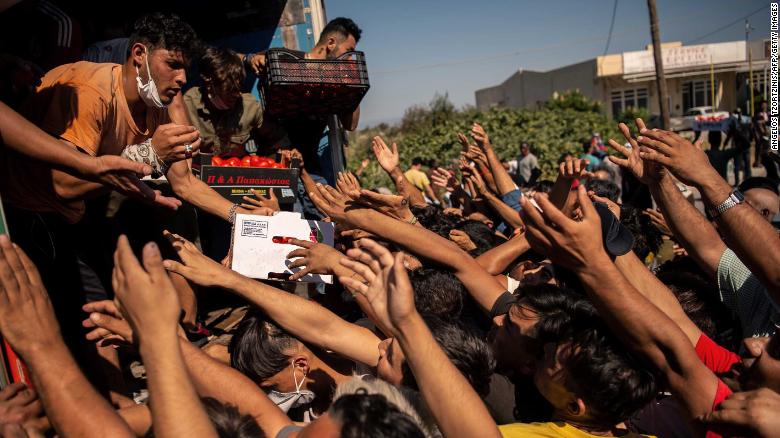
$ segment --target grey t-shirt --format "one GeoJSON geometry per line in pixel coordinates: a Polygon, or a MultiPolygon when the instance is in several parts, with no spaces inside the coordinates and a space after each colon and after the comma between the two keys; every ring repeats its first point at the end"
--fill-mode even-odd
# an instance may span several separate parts
{"type": "Polygon", "coordinates": [[[733,251],[727,248],[721,256],[718,264],[717,279],[721,301],[738,316],[744,337],[771,336],[775,331],[775,326],[780,320],[777,304],[770,298],[765,287],[759,280],[741,261],[733,251]]]}

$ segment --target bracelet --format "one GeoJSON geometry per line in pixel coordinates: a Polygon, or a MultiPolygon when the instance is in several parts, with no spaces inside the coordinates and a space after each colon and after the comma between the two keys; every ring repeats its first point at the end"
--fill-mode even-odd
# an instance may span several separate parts
{"type": "Polygon", "coordinates": [[[411,220],[407,221],[408,224],[415,225],[418,221],[417,217],[415,216],[413,216],[413,218],[411,220]]]}
{"type": "Polygon", "coordinates": [[[228,221],[231,225],[235,223],[236,215],[236,211],[239,206],[239,204],[234,204],[230,207],[228,221]]]}

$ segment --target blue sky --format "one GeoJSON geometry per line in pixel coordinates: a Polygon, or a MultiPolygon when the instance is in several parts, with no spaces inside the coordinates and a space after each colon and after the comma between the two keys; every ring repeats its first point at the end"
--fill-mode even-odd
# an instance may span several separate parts
{"type": "MultiPolygon", "coordinates": [[[[490,0],[486,1],[442,0],[325,0],[328,17],[346,16],[355,20],[364,31],[358,49],[366,52],[371,88],[361,107],[361,127],[400,120],[406,107],[429,102],[435,93],[448,93],[452,102],[459,106],[475,103],[473,91],[500,83],[520,68],[544,71],[595,57],[604,53],[614,0],[490,0]]],[[[762,7],[767,6],[749,18],[752,28],[751,39],[767,38],[769,33],[769,0],[657,0],[662,41],[681,41],[688,44],[740,40],[745,38],[744,20],[709,36],[714,31],[762,7]]],[[[619,0],[609,53],[616,53],[642,49],[651,41],[646,0],[619,0]]]]}

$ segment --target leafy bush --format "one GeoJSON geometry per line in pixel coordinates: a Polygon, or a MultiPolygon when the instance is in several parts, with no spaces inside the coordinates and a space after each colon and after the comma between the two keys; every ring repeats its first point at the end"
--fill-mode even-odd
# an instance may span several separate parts
{"type": "Polygon", "coordinates": [[[364,158],[371,158],[371,163],[361,178],[365,187],[391,186],[391,182],[376,162],[371,151],[371,138],[380,134],[389,145],[393,142],[398,143],[402,168],[407,169],[413,157],[436,161],[441,166],[456,165],[461,147],[457,140],[457,132],[469,133],[472,123],[477,122],[484,126],[499,157],[513,160],[519,153],[520,144],[525,141],[532,145],[532,151],[538,158],[544,179],[553,179],[557,173],[557,160],[563,152],[570,152],[579,155],[582,150],[582,143],[589,140],[593,132],[599,132],[604,139],[619,138],[615,123],[610,120],[577,92],[573,92],[557,99],[540,110],[533,110],[497,107],[484,110],[469,107],[458,110],[448,101],[447,96],[436,96],[428,107],[415,107],[408,109],[401,123],[390,126],[385,124],[359,131],[350,136],[350,146],[347,150],[348,169],[357,169],[364,158]]]}

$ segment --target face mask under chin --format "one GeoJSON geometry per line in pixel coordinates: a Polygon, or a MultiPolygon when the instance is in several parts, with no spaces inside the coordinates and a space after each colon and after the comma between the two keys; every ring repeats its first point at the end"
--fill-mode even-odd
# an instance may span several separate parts
{"type": "Polygon", "coordinates": [[[295,367],[293,366],[292,372],[295,385],[297,391],[291,392],[281,392],[274,390],[269,391],[268,395],[269,399],[277,405],[283,412],[287,413],[290,409],[310,404],[316,396],[311,390],[301,390],[301,388],[305,382],[305,373],[299,382],[297,379],[295,367]]]}
{"type": "Polygon", "coordinates": [[[136,78],[137,84],[137,89],[140,99],[149,107],[164,108],[167,106],[161,100],[155,81],[152,79],[150,70],[148,56],[149,58],[149,51],[145,48],[146,52],[145,55],[145,59],[147,74],[147,82],[144,84],[140,74],[140,70],[138,66],[136,66],[136,70],[137,74],[136,78]]]}

